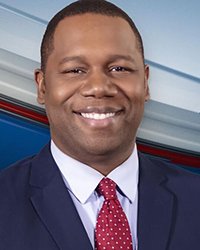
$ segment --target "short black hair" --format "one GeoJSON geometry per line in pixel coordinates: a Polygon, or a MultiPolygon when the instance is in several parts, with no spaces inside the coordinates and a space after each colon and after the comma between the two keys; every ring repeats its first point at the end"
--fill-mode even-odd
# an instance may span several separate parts
{"type": "Polygon", "coordinates": [[[127,21],[131,27],[136,37],[138,48],[140,51],[144,62],[144,51],[142,39],[140,34],[132,19],[121,9],[112,3],[109,2],[104,0],[81,0],[74,2],[64,8],[60,11],[52,18],[48,24],[42,40],[41,47],[41,68],[44,73],[46,66],[49,55],[50,55],[54,48],[54,36],[55,30],[57,26],[60,21],[67,17],[89,13],[99,14],[107,16],[118,17],[120,17],[127,21]]]}

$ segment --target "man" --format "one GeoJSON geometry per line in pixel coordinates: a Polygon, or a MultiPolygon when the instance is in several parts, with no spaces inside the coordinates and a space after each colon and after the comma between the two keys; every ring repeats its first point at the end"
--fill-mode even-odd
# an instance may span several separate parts
{"type": "Polygon", "coordinates": [[[34,71],[38,89],[38,102],[45,105],[49,121],[52,141],[38,155],[22,161],[3,171],[0,177],[0,250],[54,250],[58,249],[77,250],[101,249],[180,250],[199,249],[200,239],[200,181],[199,177],[170,166],[164,162],[151,159],[137,152],[135,141],[137,129],[143,114],[144,104],[149,98],[149,90],[148,86],[149,68],[144,62],[143,46],[139,32],[130,18],[119,8],[108,2],[100,0],[83,0],[71,4],[56,15],[50,22],[43,38],[41,49],[41,69],[34,71]],[[115,198],[107,198],[102,187],[106,183],[107,193],[115,198]],[[117,213],[121,216],[122,223],[119,227],[120,220],[117,213]],[[117,222],[112,223],[117,216],[117,222]]]}

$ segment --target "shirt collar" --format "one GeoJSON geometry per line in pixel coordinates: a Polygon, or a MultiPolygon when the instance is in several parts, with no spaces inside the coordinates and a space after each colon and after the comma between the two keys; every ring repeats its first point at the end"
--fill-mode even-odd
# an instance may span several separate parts
{"type": "Polygon", "coordinates": [[[127,198],[132,202],[135,200],[137,192],[138,186],[138,181],[139,171],[138,160],[137,147],[136,144],[132,153],[128,159],[123,163],[113,170],[107,177],[113,180],[118,186],[127,198]]]}
{"type": "MultiPolygon", "coordinates": [[[[94,192],[98,184],[104,176],[100,173],[94,169],[87,165],[76,160],[65,154],[57,147],[53,141],[51,141],[51,152],[54,159],[57,165],[60,170],[67,187],[83,205],[94,192]]],[[[138,164],[138,158],[136,144],[134,150],[128,159],[123,163],[106,176],[116,182],[119,187],[124,194],[132,203],[136,197],[138,182],[138,173],[139,169],[138,164]]]]}

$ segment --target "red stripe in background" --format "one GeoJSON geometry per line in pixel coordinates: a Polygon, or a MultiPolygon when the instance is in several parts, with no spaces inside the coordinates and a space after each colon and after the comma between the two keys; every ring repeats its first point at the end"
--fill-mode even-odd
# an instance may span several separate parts
{"type": "Polygon", "coordinates": [[[0,100],[0,108],[1,108],[7,111],[18,115],[26,118],[31,119],[35,121],[40,122],[44,124],[49,124],[48,121],[48,120],[45,114],[41,114],[37,112],[27,108],[2,100],[0,100]]]}
{"type": "Polygon", "coordinates": [[[188,166],[191,167],[200,168],[200,157],[191,155],[186,153],[179,152],[175,152],[171,150],[159,148],[154,146],[145,145],[140,143],[137,143],[138,149],[140,151],[152,155],[168,159],[175,163],[188,166]]]}
{"type": "MultiPolygon", "coordinates": [[[[148,154],[168,159],[175,163],[185,165],[191,167],[200,168],[200,156],[194,156],[188,153],[176,152],[173,151],[168,149],[161,148],[143,143],[139,142],[137,144],[140,151],[148,154]]],[[[3,100],[0,100],[0,108],[23,117],[48,125],[48,120],[45,114],[40,113],[19,105],[14,104],[3,100]]]]}

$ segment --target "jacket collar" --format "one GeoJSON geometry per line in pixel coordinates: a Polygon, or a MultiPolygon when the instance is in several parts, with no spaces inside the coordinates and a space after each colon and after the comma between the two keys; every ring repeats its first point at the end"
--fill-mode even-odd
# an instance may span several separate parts
{"type": "Polygon", "coordinates": [[[145,156],[140,154],[139,160],[140,164],[139,185],[139,192],[138,215],[138,243],[139,249],[146,250],[151,250],[155,249],[164,250],[168,249],[170,242],[170,237],[174,228],[174,216],[176,213],[176,195],[171,191],[166,170],[166,166],[162,166],[162,165],[159,161],[155,164],[145,156]]]}
{"type": "Polygon", "coordinates": [[[31,195],[30,199],[38,215],[50,233],[52,237],[60,249],[66,249],[71,250],[78,249],[82,249],[93,250],[86,232],[79,216],[68,191],[67,190],[60,173],[52,157],[49,148],[48,144],[33,160],[32,162],[30,179],[31,191],[31,195]],[[77,235],[79,236],[77,241],[77,235]]]}

